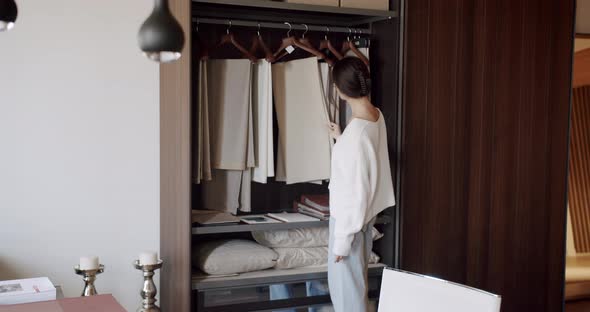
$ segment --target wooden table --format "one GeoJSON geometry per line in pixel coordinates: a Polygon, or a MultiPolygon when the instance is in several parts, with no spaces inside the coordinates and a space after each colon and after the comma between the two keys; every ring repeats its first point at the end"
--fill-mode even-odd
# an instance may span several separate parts
{"type": "Polygon", "coordinates": [[[0,312],[78,312],[82,311],[95,312],[126,312],[126,310],[116,301],[112,295],[95,295],[97,296],[85,297],[81,297],[61,299],[53,301],[48,301],[15,305],[4,305],[0,306],[0,312]]]}

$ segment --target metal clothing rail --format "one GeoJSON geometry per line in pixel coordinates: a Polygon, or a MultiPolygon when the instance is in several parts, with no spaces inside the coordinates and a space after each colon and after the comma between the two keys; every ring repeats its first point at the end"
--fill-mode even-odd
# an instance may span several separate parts
{"type": "Polygon", "coordinates": [[[329,33],[348,33],[352,35],[357,34],[371,34],[371,30],[366,28],[360,28],[334,27],[326,26],[303,24],[296,24],[287,22],[283,23],[258,22],[242,20],[222,19],[204,18],[199,17],[191,19],[194,22],[200,24],[214,24],[232,26],[271,28],[278,29],[311,31],[329,33]]]}

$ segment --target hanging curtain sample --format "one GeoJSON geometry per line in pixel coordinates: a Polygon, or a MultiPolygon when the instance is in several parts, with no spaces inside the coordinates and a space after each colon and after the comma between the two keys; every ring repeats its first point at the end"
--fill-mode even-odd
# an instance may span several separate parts
{"type": "Polygon", "coordinates": [[[256,163],[252,176],[253,181],[260,183],[267,183],[267,177],[274,177],[275,171],[274,165],[273,146],[273,113],[272,106],[273,100],[272,95],[272,75],[271,64],[265,60],[261,60],[253,65],[252,88],[252,102],[254,133],[254,147],[256,163]]]}
{"type": "Polygon", "coordinates": [[[324,62],[318,63],[321,81],[322,83],[322,93],[325,100],[325,104],[329,120],[331,122],[338,124],[340,124],[339,116],[340,116],[339,110],[340,106],[339,104],[339,100],[331,75],[331,70],[329,64],[324,62]]]}
{"type": "Polygon", "coordinates": [[[251,212],[251,169],[241,171],[239,170],[224,170],[214,169],[212,173],[212,180],[203,184],[203,207],[204,209],[228,212],[235,215],[238,211],[247,212],[251,212]]]}
{"type": "Polygon", "coordinates": [[[214,169],[243,170],[254,167],[255,161],[253,143],[253,136],[251,94],[251,74],[252,66],[249,59],[226,59],[224,60],[209,60],[207,70],[209,109],[209,117],[211,152],[211,164],[214,169]]]}
{"type": "Polygon", "coordinates": [[[209,117],[208,106],[207,77],[207,61],[200,60],[198,65],[197,108],[197,136],[196,153],[193,153],[196,157],[193,162],[193,178],[195,183],[199,183],[203,180],[207,181],[211,180],[211,170],[209,142],[209,125],[208,121],[209,117]]]}
{"type": "Polygon", "coordinates": [[[272,65],[273,91],[279,129],[279,154],[277,158],[277,176],[278,180],[284,179],[288,184],[324,180],[330,178],[330,138],[327,125],[328,121],[324,102],[317,58],[313,57],[272,65]]]}
{"type": "Polygon", "coordinates": [[[249,59],[227,59],[223,60],[211,60],[207,61],[206,71],[208,111],[209,140],[210,160],[212,171],[211,180],[203,184],[203,208],[236,214],[238,210],[245,212],[251,212],[251,191],[252,169],[255,165],[252,105],[252,65],[249,59]]]}

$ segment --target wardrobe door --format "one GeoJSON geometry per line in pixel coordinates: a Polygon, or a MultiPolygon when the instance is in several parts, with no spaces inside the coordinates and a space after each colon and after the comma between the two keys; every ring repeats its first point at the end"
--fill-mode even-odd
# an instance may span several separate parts
{"type": "Polygon", "coordinates": [[[413,0],[406,2],[403,126],[400,205],[402,209],[402,237],[401,268],[466,284],[502,295],[502,311],[561,311],[563,302],[568,138],[574,10],[574,0],[496,0],[453,0],[449,1],[413,0]]]}

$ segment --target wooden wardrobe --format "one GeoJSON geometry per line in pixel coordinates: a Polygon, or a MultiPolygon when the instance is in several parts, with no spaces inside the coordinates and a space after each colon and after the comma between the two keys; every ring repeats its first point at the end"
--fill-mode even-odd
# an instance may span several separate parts
{"type": "MultiPolygon", "coordinates": [[[[574,10],[574,0],[459,0],[445,1],[425,0],[391,1],[391,10],[397,14],[393,21],[372,23],[375,16],[365,16],[380,44],[375,75],[378,85],[373,96],[387,112],[390,147],[398,204],[391,214],[390,238],[382,248],[389,251],[388,265],[477,287],[503,296],[502,311],[562,311],[563,302],[568,145],[574,10]]],[[[191,115],[192,94],[191,19],[200,4],[230,5],[221,15],[234,10],[231,5],[249,3],[253,5],[288,5],[271,1],[170,0],[171,9],[185,30],[187,41],[182,58],[178,62],[161,65],[161,255],[166,262],[161,272],[160,301],[163,311],[188,312],[195,307],[191,282],[191,246],[193,239],[191,220],[194,195],[191,180],[191,115]]],[[[340,14],[307,7],[309,22],[330,17],[336,23],[340,14]]],[[[282,13],[291,11],[274,8],[282,13]]]]}
{"type": "MultiPolygon", "coordinates": [[[[191,135],[194,124],[193,112],[196,80],[194,69],[198,61],[194,34],[199,18],[264,22],[302,24],[317,26],[339,27],[341,31],[349,27],[363,29],[371,35],[372,99],[383,113],[388,129],[388,137],[392,174],[397,182],[399,177],[396,172],[398,157],[399,92],[401,72],[400,63],[401,33],[398,1],[391,1],[390,11],[380,11],[321,6],[262,0],[170,0],[171,9],[185,30],[187,41],[182,57],[178,62],[161,65],[161,254],[166,263],[161,271],[160,302],[163,311],[255,311],[329,303],[329,296],[320,296],[281,301],[282,307],[277,307],[275,302],[239,302],[221,306],[205,304],[208,293],[244,287],[265,287],[269,285],[325,279],[326,269],[315,272],[304,271],[286,277],[273,275],[239,280],[218,280],[212,283],[192,282],[191,252],[192,246],[210,238],[225,237],[243,237],[259,227],[243,225],[227,227],[199,227],[191,225],[191,209],[200,209],[200,186],[193,184],[191,179],[192,153],[195,138],[191,135]]],[[[307,184],[289,185],[270,183],[266,185],[253,185],[253,212],[291,205],[296,196],[303,194],[327,192],[327,185],[317,186],[307,184]]],[[[399,258],[399,207],[391,207],[377,219],[377,227],[386,235],[375,244],[384,265],[397,267],[399,258]]],[[[198,23],[199,35],[204,36],[211,42],[226,32],[227,25],[206,25],[198,23]]],[[[285,35],[287,30],[261,29],[264,39],[276,49],[285,35]]],[[[232,24],[231,30],[239,40],[248,44],[257,29],[240,27],[237,22],[232,24]]],[[[370,291],[370,297],[377,299],[381,272],[378,267],[369,271],[370,278],[377,283],[376,291],[370,291]]],[[[306,34],[314,43],[324,38],[325,32],[317,29],[306,34]]],[[[340,44],[350,34],[330,32],[329,36],[340,44]]],[[[263,229],[276,229],[271,224],[263,229]]]]}

